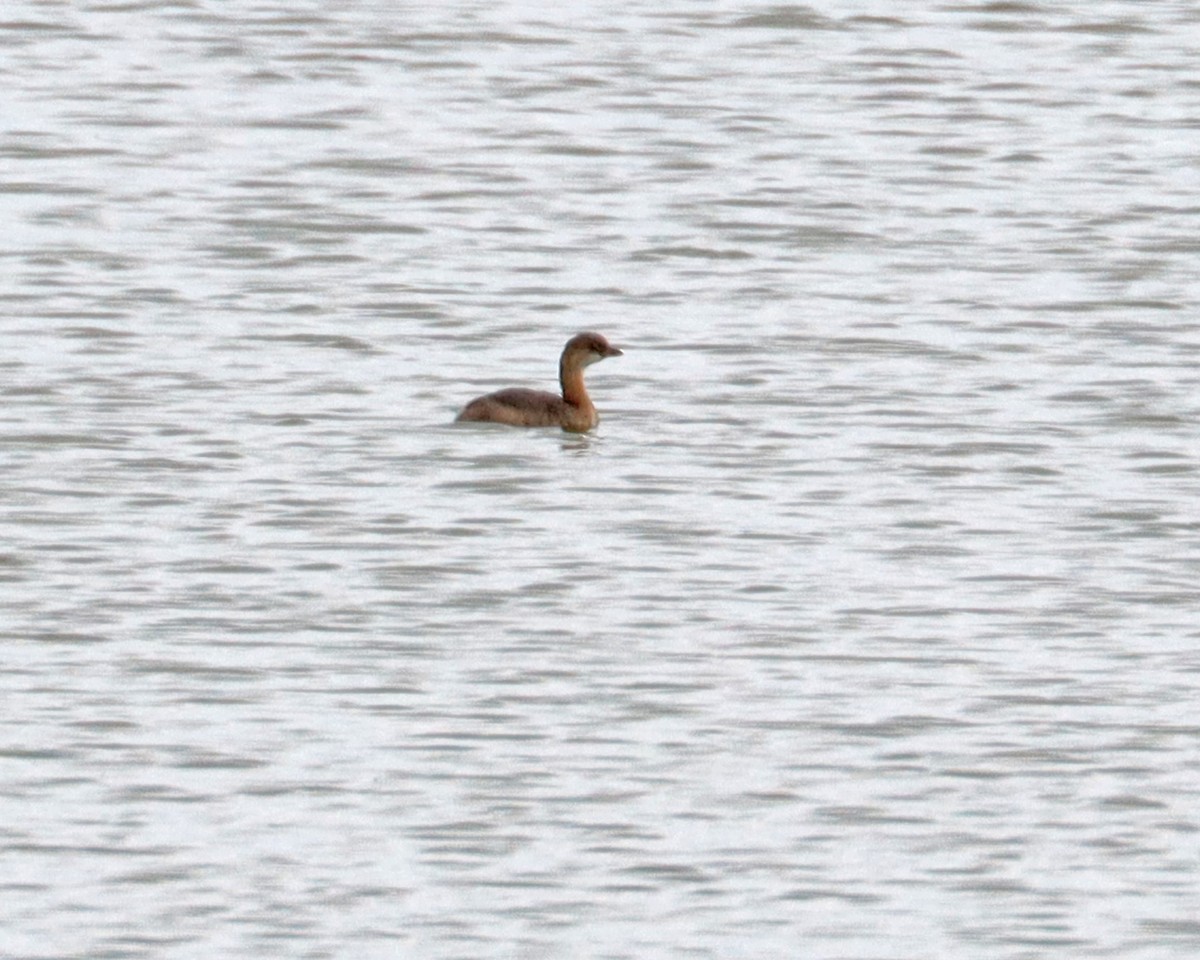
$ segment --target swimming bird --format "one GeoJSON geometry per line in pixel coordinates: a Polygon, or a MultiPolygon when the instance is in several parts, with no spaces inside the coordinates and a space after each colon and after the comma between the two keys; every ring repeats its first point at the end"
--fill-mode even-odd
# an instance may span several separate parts
{"type": "Polygon", "coordinates": [[[597,425],[599,417],[585,387],[584,368],[600,360],[623,355],[623,351],[611,345],[601,334],[583,331],[571,338],[564,347],[559,364],[561,395],[525,388],[508,388],[476,398],[467,404],[457,417],[457,421],[492,422],[518,426],[558,426],[567,431],[586,432],[597,425]]]}

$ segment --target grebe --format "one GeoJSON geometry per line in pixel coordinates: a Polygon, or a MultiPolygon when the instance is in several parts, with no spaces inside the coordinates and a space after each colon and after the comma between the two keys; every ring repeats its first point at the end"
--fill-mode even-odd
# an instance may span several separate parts
{"type": "Polygon", "coordinates": [[[599,333],[585,332],[572,337],[565,346],[560,359],[559,373],[562,395],[523,388],[508,388],[471,400],[457,417],[457,421],[486,421],[518,426],[560,426],[564,431],[585,432],[596,426],[600,418],[585,388],[583,371],[585,367],[607,357],[621,356],[624,352],[612,346],[599,333]]]}

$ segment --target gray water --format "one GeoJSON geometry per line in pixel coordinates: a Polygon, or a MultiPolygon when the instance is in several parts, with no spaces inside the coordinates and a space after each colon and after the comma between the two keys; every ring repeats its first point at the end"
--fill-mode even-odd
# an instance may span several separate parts
{"type": "Polygon", "coordinates": [[[1191,2],[735,3],[58,2],[15,0],[0,19],[0,444],[0,956],[7,958],[1089,958],[1194,958],[1200,951],[1200,529],[1197,433],[1200,344],[1200,8],[1191,2]],[[505,384],[551,387],[561,343],[577,330],[597,329],[626,350],[588,373],[603,423],[589,436],[451,423],[466,399],[505,384]]]}

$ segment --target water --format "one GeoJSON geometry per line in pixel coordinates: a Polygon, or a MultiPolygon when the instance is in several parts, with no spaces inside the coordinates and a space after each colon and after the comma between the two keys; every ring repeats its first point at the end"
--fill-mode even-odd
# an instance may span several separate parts
{"type": "Polygon", "coordinates": [[[6,958],[435,957],[1191,958],[1199,951],[1200,842],[1197,398],[1200,204],[1200,15],[1191,3],[667,4],[69,3],[10,3],[0,27],[3,356],[0,360],[0,685],[0,954],[6,958]],[[451,424],[462,402],[503,384],[551,385],[560,344],[578,329],[598,329],[627,350],[588,377],[604,423],[586,437],[451,424]]]}

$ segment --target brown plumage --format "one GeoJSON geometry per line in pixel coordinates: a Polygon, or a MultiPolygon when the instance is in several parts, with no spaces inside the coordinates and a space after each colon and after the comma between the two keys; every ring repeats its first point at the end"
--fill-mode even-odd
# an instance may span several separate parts
{"type": "Polygon", "coordinates": [[[583,373],[585,367],[607,357],[622,356],[622,351],[610,345],[604,337],[597,333],[585,332],[572,337],[565,346],[560,359],[559,374],[562,395],[523,388],[508,388],[471,400],[457,417],[457,421],[475,421],[494,422],[517,426],[558,426],[567,431],[584,432],[596,426],[600,418],[585,388],[583,373]]]}

